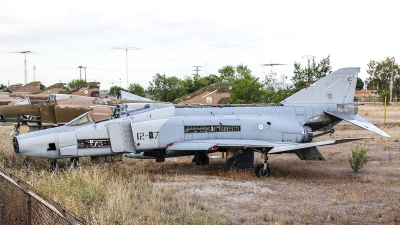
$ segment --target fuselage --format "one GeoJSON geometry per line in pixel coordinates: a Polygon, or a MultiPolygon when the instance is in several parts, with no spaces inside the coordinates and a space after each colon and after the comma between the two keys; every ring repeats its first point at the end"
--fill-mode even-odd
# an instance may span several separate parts
{"type": "MultiPolygon", "coordinates": [[[[112,154],[148,152],[158,150],[165,150],[169,144],[179,141],[226,139],[234,141],[243,139],[256,141],[261,140],[275,142],[304,142],[311,141],[307,135],[311,125],[321,123],[320,115],[325,111],[333,111],[337,109],[337,104],[290,104],[269,106],[225,107],[220,106],[199,108],[181,107],[170,104],[149,103],[142,108],[130,112],[119,118],[94,122],[89,115],[83,116],[77,121],[72,121],[64,126],[34,132],[14,137],[14,147],[16,154],[50,158],[64,158],[85,156],[108,155],[112,154]]],[[[327,121],[317,127],[324,126],[332,121],[327,121]]]]}

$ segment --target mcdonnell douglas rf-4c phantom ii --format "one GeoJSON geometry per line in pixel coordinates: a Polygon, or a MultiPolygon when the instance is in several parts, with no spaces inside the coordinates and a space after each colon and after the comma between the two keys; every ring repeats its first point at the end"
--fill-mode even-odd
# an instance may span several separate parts
{"type": "Polygon", "coordinates": [[[193,161],[198,165],[204,165],[209,163],[208,153],[218,152],[226,152],[238,158],[252,153],[254,162],[254,151],[261,152],[264,157],[264,163],[255,166],[255,172],[257,176],[270,176],[267,154],[295,153],[301,160],[325,160],[317,146],[332,145],[365,138],[356,138],[313,142],[313,138],[331,132],[334,125],[344,120],[385,137],[390,136],[358,115],[357,105],[352,104],[359,68],[342,68],[328,75],[310,86],[287,98],[278,105],[260,106],[248,106],[232,105],[200,107],[195,108],[179,106],[171,104],[151,103],[143,104],[142,108],[130,111],[120,106],[110,119],[95,122],[88,112],[63,126],[16,136],[13,140],[15,154],[56,159],[89,156],[93,162],[109,162],[122,160],[122,154],[134,158],[154,158],[158,162],[163,162],[166,157],[174,157],[188,155],[194,155],[193,161]]]}

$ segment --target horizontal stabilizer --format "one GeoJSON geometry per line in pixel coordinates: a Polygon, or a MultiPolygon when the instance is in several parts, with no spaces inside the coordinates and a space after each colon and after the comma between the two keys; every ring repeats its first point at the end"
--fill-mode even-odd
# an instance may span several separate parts
{"type": "Polygon", "coordinates": [[[347,113],[343,112],[329,111],[325,111],[325,113],[329,114],[336,117],[351,123],[365,129],[380,135],[386,137],[390,138],[391,136],[386,133],[366,120],[360,116],[356,114],[347,113]]]}

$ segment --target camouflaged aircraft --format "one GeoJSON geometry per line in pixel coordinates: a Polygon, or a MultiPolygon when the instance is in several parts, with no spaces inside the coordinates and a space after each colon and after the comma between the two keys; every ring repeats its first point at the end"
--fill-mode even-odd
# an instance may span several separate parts
{"type": "Polygon", "coordinates": [[[63,126],[34,132],[14,137],[13,146],[15,154],[48,158],[52,159],[52,166],[57,167],[57,159],[64,158],[71,158],[71,162],[75,162],[78,157],[90,156],[93,162],[108,162],[121,161],[124,154],[131,158],[152,158],[159,162],[163,162],[166,157],[175,157],[187,155],[194,155],[193,161],[198,165],[206,165],[209,161],[208,153],[225,152],[236,161],[247,157],[246,163],[254,164],[254,152],[260,152],[264,157],[264,163],[255,166],[254,171],[258,177],[265,177],[270,175],[267,154],[279,154],[286,153],[295,154],[302,160],[311,160],[324,161],[325,159],[317,147],[327,145],[333,145],[351,141],[365,139],[365,137],[319,141],[312,142],[314,138],[332,132],[335,125],[344,120],[382,136],[386,137],[390,136],[358,115],[358,107],[353,102],[355,86],[360,68],[342,68],[321,79],[310,86],[287,98],[279,104],[271,105],[224,105],[195,107],[156,103],[146,103],[140,108],[131,109],[120,106],[114,112],[111,118],[96,122],[88,112],[84,114],[63,126]]]}
{"type": "Polygon", "coordinates": [[[42,94],[18,95],[12,94],[9,96],[1,95],[0,100],[5,100],[2,102],[13,105],[0,105],[0,125],[15,126],[14,131],[18,135],[19,128],[22,124],[28,126],[30,131],[40,130],[63,125],[86,112],[90,112],[95,120],[99,120],[109,118],[115,106],[119,104],[139,102],[137,103],[154,102],[148,99],[132,100],[129,95],[126,99],[115,99],[95,97],[99,95],[98,85],[96,85],[97,89],[90,86],[83,86],[73,90],[67,94],[52,94],[51,89],[45,91],[49,94],[42,94]],[[18,98],[18,101],[11,101],[18,98]]]}

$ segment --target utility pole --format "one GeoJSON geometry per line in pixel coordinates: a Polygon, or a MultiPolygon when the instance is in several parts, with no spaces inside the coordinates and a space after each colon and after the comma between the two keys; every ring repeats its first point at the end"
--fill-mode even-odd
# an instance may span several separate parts
{"type": "Polygon", "coordinates": [[[196,75],[200,75],[199,74],[200,69],[198,69],[203,67],[201,66],[192,66],[196,68],[197,69],[191,71],[196,71],[196,75]]]}
{"type": "Polygon", "coordinates": [[[86,68],[88,67],[84,66],[86,67],[82,67],[84,68],[85,76],[85,83],[86,81],[86,68]]]}
{"type": "Polygon", "coordinates": [[[314,62],[315,56],[311,55],[306,55],[301,58],[305,58],[304,57],[307,59],[308,63],[308,67],[306,75],[306,80],[307,86],[311,85],[311,84],[313,81],[312,77],[314,76],[311,73],[310,64],[311,58],[313,61],[313,65],[314,67],[314,62]]]}
{"type": "Polygon", "coordinates": [[[19,53],[24,54],[24,62],[25,78],[25,84],[27,84],[27,65],[26,54],[29,53],[34,53],[31,51],[21,51],[17,52],[8,52],[11,53],[19,53]]]}
{"type": "Polygon", "coordinates": [[[308,69],[310,69],[310,62],[311,58],[313,61],[315,58],[315,56],[311,55],[306,55],[301,58],[305,58],[304,57],[307,59],[308,63],[308,69]]]}
{"type": "Polygon", "coordinates": [[[129,88],[128,75],[128,50],[140,50],[141,48],[132,47],[128,47],[127,44],[127,42],[125,47],[114,47],[111,49],[109,50],[120,49],[124,49],[126,52],[126,76],[127,88],[129,88]]]}
{"type": "Polygon", "coordinates": [[[80,81],[82,79],[81,74],[81,69],[84,67],[81,66],[76,67],[80,69],[80,81]]]}
{"type": "Polygon", "coordinates": [[[33,68],[34,72],[34,81],[36,81],[35,70],[36,69],[34,64],[33,68]]]}
{"type": "Polygon", "coordinates": [[[24,60],[25,74],[25,84],[27,84],[27,64],[26,57],[26,53],[30,53],[30,51],[24,51],[20,53],[24,54],[25,58],[24,60]]]}
{"type": "MultiPolygon", "coordinates": [[[[274,63],[270,62],[272,63],[264,64],[260,64],[263,66],[270,66],[270,75],[269,75],[272,79],[273,77],[273,88],[275,89],[277,88],[275,76],[277,74],[273,72],[273,66],[280,65],[286,65],[288,64],[274,63]]],[[[267,76],[264,72],[265,76],[265,81],[267,80],[267,76]]]]}

